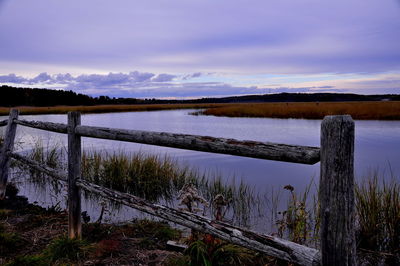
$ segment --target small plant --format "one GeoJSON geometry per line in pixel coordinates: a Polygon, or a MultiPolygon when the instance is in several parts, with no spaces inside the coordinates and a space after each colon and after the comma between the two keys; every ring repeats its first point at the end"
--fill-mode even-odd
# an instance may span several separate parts
{"type": "MultiPolygon", "coordinates": [[[[244,265],[250,263],[252,257],[246,249],[222,241],[209,234],[202,234],[192,229],[192,234],[189,240],[190,244],[184,253],[190,258],[189,265],[202,265],[206,266],[210,265],[244,265]]],[[[197,210],[197,204],[200,203],[209,206],[205,199],[199,196],[197,190],[190,184],[185,185],[180,194],[181,205],[185,205],[187,210],[193,212],[197,210]]],[[[227,202],[222,194],[217,194],[212,202],[213,204],[215,218],[218,222],[223,219],[224,213],[223,209],[227,204],[227,202]]]]}
{"type": "Polygon", "coordinates": [[[198,191],[194,186],[193,184],[188,183],[183,186],[183,187],[179,192],[178,200],[180,201],[180,205],[184,206],[186,207],[181,209],[194,213],[202,211],[202,209],[198,208],[201,203],[204,207],[208,207],[208,202],[201,196],[200,195],[198,191]]]}
{"type": "Polygon", "coordinates": [[[302,196],[300,198],[294,191],[294,187],[290,185],[287,185],[283,188],[288,191],[289,191],[290,195],[288,202],[287,209],[280,214],[282,215],[281,219],[276,222],[278,226],[278,234],[280,238],[286,237],[292,241],[300,244],[304,244],[313,240],[318,233],[318,220],[316,213],[316,208],[314,208],[314,212],[308,209],[307,208],[307,201],[309,197],[309,191],[312,183],[307,187],[302,196]]]}
{"type": "Polygon", "coordinates": [[[217,194],[213,200],[213,204],[212,205],[215,211],[214,212],[214,216],[215,220],[219,221],[223,221],[222,220],[226,212],[226,207],[228,203],[228,202],[224,197],[222,194],[217,194]]]}
{"type": "Polygon", "coordinates": [[[202,265],[207,266],[216,265],[214,266],[223,265],[249,265],[254,263],[255,254],[248,250],[239,246],[227,243],[215,238],[210,238],[208,234],[206,237],[201,240],[197,240],[191,243],[185,252],[186,255],[190,257],[190,261],[189,265],[202,265]]]}
{"type": "Polygon", "coordinates": [[[61,237],[52,241],[46,249],[44,253],[47,258],[48,258],[50,262],[54,262],[65,259],[71,261],[76,261],[84,257],[87,250],[87,246],[86,242],[81,240],[75,239],[70,239],[67,237],[61,237]]]}

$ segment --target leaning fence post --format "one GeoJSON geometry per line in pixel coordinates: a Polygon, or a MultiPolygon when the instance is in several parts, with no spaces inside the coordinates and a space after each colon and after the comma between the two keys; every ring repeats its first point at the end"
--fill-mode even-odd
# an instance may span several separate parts
{"type": "Polygon", "coordinates": [[[76,181],[80,179],[81,173],[81,137],[75,134],[75,129],[77,125],[80,125],[81,121],[81,117],[79,112],[69,112],[68,115],[68,223],[68,230],[69,238],[81,238],[81,201],[80,188],[76,185],[76,181]]]}
{"type": "Polygon", "coordinates": [[[8,122],[0,155],[0,200],[4,199],[6,192],[6,188],[8,179],[8,175],[10,163],[10,158],[9,154],[13,151],[14,145],[14,141],[16,133],[16,129],[17,125],[13,120],[18,119],[19,111],[15,109],[10,110],[8,122]]]}
{"type": "Polygon", "coordinates": [[[319,189],[321,224],[320,228],[321,246],[321,265],[356,265],[356,249],[354,215],[355,215],[354,194],[354,123],[350,115],[343,115],[341,116],[326,116],[322,122],[321,127],[321,168],[319,189]]]}

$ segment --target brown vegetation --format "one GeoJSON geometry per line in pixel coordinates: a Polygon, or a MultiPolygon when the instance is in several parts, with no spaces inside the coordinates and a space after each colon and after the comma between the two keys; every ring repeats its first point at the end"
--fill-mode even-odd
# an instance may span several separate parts
{"type": "Polygon", "coordinates": [[[222,104],[141,104],[139,105],[106,105],[84,106],[64,106],[42,107],[23,106],[8,108],[10,107],[0,107],[0,115],[8,115],[11,108],[12,109],[19,109],[21,114],[27,115],[30,114],[64,114],[70,111],[78,111],[82,113],[99,113],[120,112],[143,111],[169,110],[178,109],[189,109],[210,108],[215,107],[222,106],[222,104]]]}
{"type": "Polygon", "coordinates": [[[260,117],[283,118],[294,118],[317,119],[321,119],[327,115],[336,115],[349,114],[355,119],[391,120],[396,120],[400,119],[400,101],[381,101],[377,102],[308,102],[272,103],[248,103],[230,104],[214,108],[210,108],[206,110],[195,113],[193,114],[235,117],[260,117]]]}
{"type": "Polygon", "coordinates": [[[71,240],[66,237],[68,220],[67,214],[56,207],[45,209],[35,205],[28,204],[26,198],[15,196],[0,202],[0,265],[7,265],[162,265],[167,258],[179,256],[177,252],[167,251],[166,241],[180,237],[180,232],[170,227],[165,223],[146,220],[137,220],[121,225],[93,223],[87,223],[83,225],[83,240],[71,240]]]}
{"type": "MultiPolygon", "coordinates": [[[[298,102],[276,103],[250,103],[220,104],[149,104],[127,105],[107,105],[85,106],[64,106],[42,107],[32,107],[28,106],[12,107],[19,109],[21,113],[25,115],[32,114],[64,114],[70,111],[77,111],[85,113],[132,112],[183,109],[201,109],[205,108],[207,110],[191,113],[195,115],[208,115],[234,117],[255,117],[288,118],[321,119],[327,115],[334,115],[349,114],[355,119],[400,120],[400,101],[375,101],[373,102],[298,102]]],[[[11,108],[5,107],[0,107],[0,115],[8,115],[11,108]]]]}

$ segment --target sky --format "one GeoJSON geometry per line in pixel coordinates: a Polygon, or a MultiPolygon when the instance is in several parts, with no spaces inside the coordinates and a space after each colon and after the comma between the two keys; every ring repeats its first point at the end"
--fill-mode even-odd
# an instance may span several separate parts
{"type": "Polygon", "coordinates": [[[95,96],[150,98],[192,98],[288,92],[344,92],[368,94],[400,93],[400,0],[338,0],[332,1],[310,0],[148,0],[84,0],[55,1],[51,0],[0,0],[0,84],[25,87],[64,89],[95,96]]]}

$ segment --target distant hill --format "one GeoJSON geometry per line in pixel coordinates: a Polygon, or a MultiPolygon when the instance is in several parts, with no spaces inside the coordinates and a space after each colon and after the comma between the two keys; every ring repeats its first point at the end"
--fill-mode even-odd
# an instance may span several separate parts
{"type": "Polygon", "coordinates": [[[350,101],[400,101],[400,95],[396,94],[373,95],[343,94],[345,93],[285,93],[273,94],[255,95],[237,96],[218,98],[205,98],[190,100],[170,100],[148,99],[124,98],[111,98],[107,96],[92,97],[87,95],[75,93],[71,91],[31,88],[20,88],[2,85],[0,88],[0,106],[8,107],[17,106],[47,106],[68,105],[72,106],[81,105],[125,104],[143,104],[176,103],[238,103],[275,102],[313,102],[317,101],[321,102],[350,101]]]}

